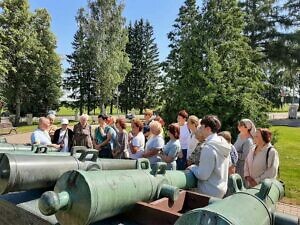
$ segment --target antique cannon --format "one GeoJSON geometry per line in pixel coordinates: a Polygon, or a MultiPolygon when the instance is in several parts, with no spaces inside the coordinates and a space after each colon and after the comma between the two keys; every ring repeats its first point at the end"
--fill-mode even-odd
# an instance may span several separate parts
{"type": "Polygon", "coordinates": [[[9,154],[0,154],[0,195],[8,192],[34,189],[52,187],[60,176],[67,171],[79,169],[84,170],[89,170],[98,169],[102,170],[129,169],[137,169],[137,161],[135,160],[98,159],[98,151],[94,150],[85,150],[75,154],[76,156],[57,156],[43,154],[41,155],[23,155],[15,154],[17,155],[9,154]]]}
{"type": "Polygon", "coordinates": [[[0,153],[4,153],[21,154],[26,154],[43,153],[52,152],[56,152],[59,151],[55,148],[47,146],[42,145],[38,145],[14,144],[4,143],[0,143],[0,153]]]}
{"type": "MultiPolygon", "coordinates": [[[[231,177],[232,185],[234,194],[222,200],[217,200],[205,207],[192,210],[184,214],[176,221],[175,225],[183,225],[187,224],[192,225],[218,225],[216,224],[225,225],[250,225],[254,224],[261,225],[271,225],[275,224],[288,225],[296,225],[299,223],[275,223],[276,219],[276,215],[274,215],[276,202],[282,198],[284,194],[284,188],[280,181],[267,179],[263,181],[263,183],[253,188],[245,189],[241,177],[236,174],[231,177]]],[[[287,222],[289,221],[283,218],[280,214],[277,214],[278,220],[281,219],[287,222]]],[[[294,221],[294,217],[288,217],[290,221],[294,221]]]]}
{"type": "MultiPolygon", "coordinates": [[[[43,215],[50,215],[54,214],[61,225],[70,224],[74,225],[87,224],[97,221],[119,214],[132,208],[136,202],[141,201],[147,202],[162,197],[167,197],[172,201],[176,200],[179,194],[179,188],[192,188],[197,186],[196,179],[192,173],[181,171],[165,171],[166,164],[162,163],[157,171],[148,169],[129,170],[101,171],[82,171],[80,170],[67,172],[60,177],[55,186],[54,191],[49,191],[44,193],[39,200],[39,208],[43,215]]],[[[150,164],[148,160],[148,168],[150,168],[150,164]]]]}

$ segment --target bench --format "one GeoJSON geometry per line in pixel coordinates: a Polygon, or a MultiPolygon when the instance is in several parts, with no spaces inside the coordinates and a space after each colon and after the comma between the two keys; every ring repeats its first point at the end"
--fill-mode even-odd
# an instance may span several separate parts
{"type": "Polygon", "coordinates": [[[6,134],[17,134],[17,130],[16,127],[13,127],[11,122],[7,119],[5,119],[1,118],[0,123],[0,133],[1,135],[6,134]]]}

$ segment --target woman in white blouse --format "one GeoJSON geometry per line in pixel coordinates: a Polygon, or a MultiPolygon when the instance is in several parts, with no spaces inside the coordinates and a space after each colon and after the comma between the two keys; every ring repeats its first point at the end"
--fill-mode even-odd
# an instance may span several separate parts
{"type": "Polygon", "coordinates": [[[272,133],[268,129],[264,128],[258,128],[254,136],[254,141],[255,145],[250,151],[245,161],[244,174],[245,179],[248,187],[253,187],[260,183],[267,178],[276,178],[278,170],[279,164],[279,160],[278,153],[271,143],[272,133]]]}
{"type": "Polygon", "coordinates": [[[142,158],[144,151],[145,142],[145,138],[142,131],[143,129],[143,124],[139,119],[135,118],[131,120],[131,129],[132,127],[131,135],[129,135],[129,158],[131,159],[135,159],[142,158]]]}

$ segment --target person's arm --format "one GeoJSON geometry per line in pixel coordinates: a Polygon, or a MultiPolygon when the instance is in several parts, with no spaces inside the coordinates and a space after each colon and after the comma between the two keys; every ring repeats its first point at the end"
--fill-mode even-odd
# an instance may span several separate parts
{"type": "Polygon", "coordinates": [[[59,137],[60,129],[57,129],[54,133],[53,142],[54,144],[58,144],[59,137]]]}
{"type": "Polygon", "coordinates": [[[131,145],[133,144],[131,142],[130,147],[130,149],[132,153],[133,154],[137,153],[139,151],[139,147],[131,145]]]}
{"type": "Polygon", "coordinates": [[[151,157],[157,155],[162,148],[163,148],[164,144],[164,140],[163,138],[158,136],[152,145],[153,147],[143,154],[143,157],[147,157],[145,158],[151,157]]]}
{"type": "Polygon", "coordinates": [[[201,153],[200,157],[200,161],[198,166],[194,165],[191,165],[191,166],[187,168],[192,171],[195,176],[200,180],[207,180],[211,175],[213,171],[215,166],[216,160],[215,152],[211,149],[208,147],[204,147],[201,153]]]}
{"type": "Polygon", "coordinates": [[[235,166],[236,166],[238,159],[238,154],[236,149],[233,144],[232,146],[231,144],[231,148],[230,155],[231,161],[234,167],[235,166]]]}
{"type": "Polygon", "coordinates": [[[70,151],[73,145],[73,140],[74,132],[70,129],[68,127],[68,135],[69,139],[68,142],[69,140],[68,146],[69,144],[69,149],[70,151]]]}
{"type": "Polygon", "coordinates": [[[147,158],[157,155],[160,149],[161,148],[153,148],[149,150],[143,154],[143,157],[147,158]]]}
{"type": "Polygon", "coordinates": [[[263,180],[267,178],[276,178],[279,165],[279,161],[278,152],[273,148],[271,148],[269,154],[269,156],[267,164],[267,168],[264,172],[263,174],[256,178],[255,179],[256,183],[260,183],[263,180]]]}
{"type": "MultiPolygon", "coordinates": [[[[99,144],[100,148],[108,144],[109,144],[110,141],[112,137],[112,135],[110,131],[108,131],[106,135],[106,139],[101,143],[99,144]]],[[[104,134],[105,136],[105,133],[104,134]]]]}
{"type": "Polygon", "coordinates": [[[164,154],[164,152],[163,152],[160,154],[159,155],[164,162],[169,163],[173,162],[178,154],[181,150],[180,145],[174,145],[176,144],[170,146],[170,148],[171,148],[168,154],[169,155],[164,154]]]}
{"type": "MultiPolygon", "coordinates": [[[[250,176],[249,165],[249,161],[248,157],[251,157],[250,155],[246,158],[244,166],[244,176],[246,180],[246,177],[250,176]]],[[[254,156],[252,154],[251,153],[252,157],[254,156]]]]}
{"type": "Polygon", "coordinates": [[[124,147],[123,151],[128,151],[128,134],[125,130],[124,132],[124,138],[123,136],[124,147]]]}
{"type": "Polygon", "coordinates": [[[31,136],[31,144],[40,144],[40,141],[35,132],[33,132],[31,136]]]}
{"type": "Polygon", "coordinates": [[[132,154],[133,154],[137,153],[140,149],[141,145],[140,141],[136,135],[135,138],[134,136],[129,146],[132,154]]]}
{"type": "Polygon", "coordinates": [[[56,144],[50,144],[46,146],[50,147],[54,147],[52,148],[60,149],[62,147],[60,145],[56,144]]]}
{"type": "Polygon", "coordinates": [[[241,160],[245,160],[247,157],[250,150],[252,149],[254,145],[252,140],[250,139],[247,140],[247,142],[246,140],[242,146],[242,151],[240,155],[238,156],[241,160]]]}
{"type": "Polygon", "coordinates": [[[244,168],[244,177],[246,181],[248,184],[248,186],[253,187],[257,185],[257,183],[250,175],[250,169],[251,165],[249,165],[250,161],[250,158],[253,157],[253,154],[249,153],[248,156],[245,161],[244,168]]]}
{"type": "Polygon", "coordinates": [[[167,163],[169,163],[173,162],[175,157],[163,154],[160,155],[160,156],[163,161],[167,163]]]}

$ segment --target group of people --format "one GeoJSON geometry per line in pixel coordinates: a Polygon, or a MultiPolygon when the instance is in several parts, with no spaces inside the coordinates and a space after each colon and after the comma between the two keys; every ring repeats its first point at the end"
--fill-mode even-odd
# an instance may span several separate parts
{"type": "Polygon", "coordinates": [[[68,119],[64,118],[61,121],[61,128],[57,128],[57,127],[54,123],[55,119],[55,115],[54,114],[50,114],[46,117],[40,117],[39,120],[38,128],[32,133],[31,138],[31,144],[37,144],[46,145],[50,147],[56,148],[58,151],[65,152],[69,152],[73,145],[73,141],[74,135],[73,131],[68,127],[69,122],[68,119]]]}
{"type": "Polygon", "coordinates": [[[200,193],[222,198],[227,190],[228,176],[233,173],[239,173],[247,187],[258,185],[264,178],[276,178],[279,164],[278,153],[271,143],[272,133],[267,128],[260,128],[256,129],[254,123],[248,119],[240,120],[237,127],[239,134],[234,144],[230,143],[232,138],[230,132],[221,130],[221,123],[217,116],[211,115],[205,116],[201,119],[194,115],[190,115],[184,110],[179,111],[177,115],[177,123],[172,123],[166,127],[163,119],[157,115],[153,115],[153,110],[148,109],[144,111],[144,121],[134,117],[130,122],[131,131],[127,132],[125,118],[115,118],[102,114],[98,116],[98,126],[92,135],[92,127],[88,123],[88,115],[84,114],[80,116],[79,123],[74,126],[73,131],[68,127],[68,120],[64,118],[61,121],[61,128],[57,129],[53,124],[54,116],[40,117],[38,129],[32,135],[32,143],[48,145],[63,151],[70,151],[72,146],[83,146],[98,150],[100,158],[136,159],[141,158],[148,158],[152,167],[158,162],[166,162],[168,170],[189,170],[198,178],[198,189],[200,193]]]}

